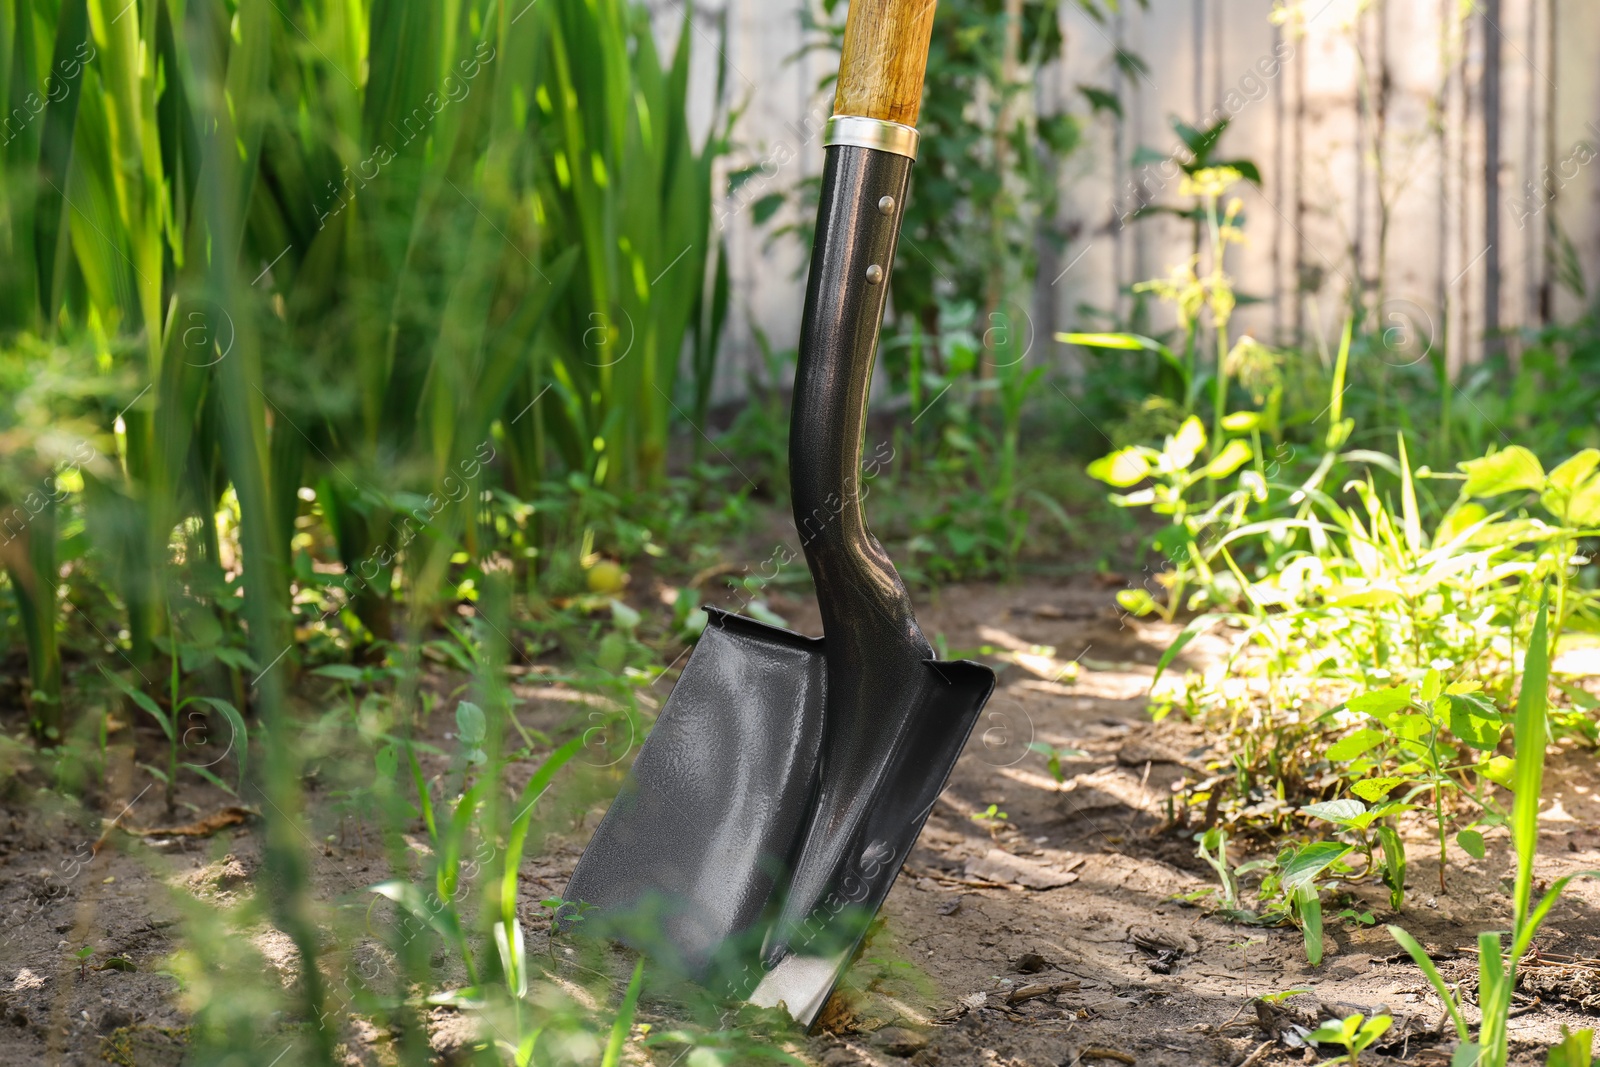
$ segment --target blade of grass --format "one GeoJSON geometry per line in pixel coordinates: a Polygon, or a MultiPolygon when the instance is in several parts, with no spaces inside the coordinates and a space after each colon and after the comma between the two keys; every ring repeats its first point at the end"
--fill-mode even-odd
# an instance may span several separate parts
{"type": "Polygon", "coordinates": [[[609,1039],[601,1063],[601,1067],[618,1067],[630,1031],[641,989],[644,962],[641,957],[636,963],[617,1016],[612,1026],[609,1039]]]}

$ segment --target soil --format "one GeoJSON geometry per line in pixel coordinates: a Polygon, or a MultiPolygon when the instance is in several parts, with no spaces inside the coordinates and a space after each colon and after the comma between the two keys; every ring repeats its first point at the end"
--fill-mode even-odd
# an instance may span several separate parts
{"type": "MultiPolygon", "coordinates": [[[[1155,664],[1177,628],[1120,616],[1107,583],[1085,576],[1005,586],[972,583],[917,597],[925,630],[942,636],[953,655],[985,645],[1008,651],[998,690],[883,910],[884,923],[815,1033],[786,1045],[813,1065],[1001,1065],[1011,1067],[1118,1064],[1253,1067],[1322,1061],[1296,1035],[1329,1015],[1390,1013],[1396,1025],[1364,1063],[1446,1064],[1451,1044],[1437,997],[1383,927],[1399,921],[1426,945],[1451,983],[1475,974],[1476,933],[1508,924],[1510,859],[1505,830],[1490,831],[1483,861],[1452,850],[1447,892],[1440,893],[1424,825],[1407,827],[1411,860],[1405,912],[1392,917],[1382,886],[1357,889],[1355,906],[1376,916],[1375,924],[1329,920],[1324,964],[1307,966],[1299,931],[1234,925],[1183,898],[1215,883],[1192,841],[1200,813],[1180,828],[1168,816],[1173,783],[1201,774],[1209,737],[1175,717],[1151,725],[1146,700],[1155,664]],[[1054,780],[1031,741],[1081,750],[1054,780]],[[1006,818],[973,819],[992,805],[1006,818]]],[[[231,797],[188,776],[170,815],[149,775],[125,758],[101,791],[105,817],[146,835],[107,834],[74,818],[26,775],[0,792],[0,1065],[181,1062],[187,1017],[171,969],[188,903],[234,904],[256,889],[262,844],[258,820],[180,826],[227,810],[231,797]],[[88,943],[96,953],[82,962],[72,952],[88,943]]],[[[1516,1063],[1539,1063],[1564,1026],[1591,1026],[1600,1008],[1600,882],[1572,884],[1540,935],[1514,1025],[1516,1063]]],[[[1600,867],[1600,779],[1591,750],[1552,750],[1541,829],[1541,879],[1600,867]]],[[[323,782],[306,783],[318,895],[330,900],[388,877],[382,851],[323,782]]],[[[522,909],[532,930],[539,899],[559,892],[607,801],[598,790],[523,868],[522,909]]],[[[347,1023],[342,1047],[353,1063],[393,1062],[387,1035],[347,1023]]],[[[430,1021],[440,1055],[472,1036],[464,1017],[439,1008],[430,1021]]],[[[288,982],[297,958],[287,939],[268,930],[256,943],[288,982]]],[[[768,600],[802,632],[819,632],[815,609],[797,595],[768,600]]],[[[1179,666],[1198,669],[1226,653],[1225,637],[1209,635],[1190,644],[1179,666]]],[[[556,713],[541,687],[526,687],[525,722],[556,713]]],[[[672,1007],[646,999],[637,1021],[669,1029],[672,1007]]],[[[629,1062],[675,1064],[684,1050],[646,1052],[632,1043],[629,1062]]],[[[142,759],[159,760],[157,736],[138,735],[142,759]]],[[[508,772],[515,783],[533,772],[528,763],[508,772]]],[[[529,953],[547,948],[535,929],[529,953]]]]}

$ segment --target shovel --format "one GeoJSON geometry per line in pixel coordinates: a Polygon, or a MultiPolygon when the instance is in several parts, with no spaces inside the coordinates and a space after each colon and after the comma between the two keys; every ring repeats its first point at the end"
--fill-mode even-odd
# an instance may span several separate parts
{"type": "Polygon", "coordinates": [[[817,640],[716,609],[617,796],[588,845],[564,894],[560,920],[569,928],[618,939],[708,984],[812,1024],[851,961],[932,809],[994,685],[993,671],[972,661],[938,661],[914,617],[906,587],[863,519],[859,481],[864,423],[877,339],[918,137],[914,129],[934,12],[933,0],[852,0],[847,17],[834,115],[825,126],[825,164],[801,335],[791,418],[790,469],[795,522],[816,588],[825,636],[817,640]]]}

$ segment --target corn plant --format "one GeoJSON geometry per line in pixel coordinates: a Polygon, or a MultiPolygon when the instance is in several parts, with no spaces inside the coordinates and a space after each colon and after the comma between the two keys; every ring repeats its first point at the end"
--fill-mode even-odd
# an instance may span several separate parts
{"type": "Polygon", "coordinates": [[[1515,860],[1512,895],[1513,909],[1508,947],[1499,931],[1479,934],[1479,981],[1477,999],[1482,1018],[1475,1038],[1468,1029],[1459,998],[1451,991],[1421,944],[1399,926],[1390,925],[1389,933],[1413,958],[1445,1005],[1460,1042],[1451,1062],[1456,1067],[1503,1067],[1508,1061],[1509,1025],[1519,962],[1530,949],[1535,935],[1573,876],[1557,878],[1535,903],[1533,895],[1534,868],[1538,850],[1538,815],[1549,729],[1547,721],[1550,647],[1548,603],[1541,601],[1523,661],[1522,682],[1513,727],[1513,757],[1508,785],[1513,795],[1509,824],[1515,860]]]}

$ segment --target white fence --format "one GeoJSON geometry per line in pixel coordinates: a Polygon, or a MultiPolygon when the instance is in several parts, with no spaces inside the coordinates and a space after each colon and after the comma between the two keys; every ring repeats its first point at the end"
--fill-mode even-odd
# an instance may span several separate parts
{"type": "MultiPolygon", "coordinates": [[[[1458,368],[1483,354],[1486,334],[1572,317],[1586,302],[1561,279],[1594,279],[1600,260],[1600,86],[1600,3],[1595,0],[1297,0],[1275,21],[1271,0],[1126,0],[1121,13],[1105,26],[1064,4],[1065,60],[1038,73],[1035,104],[1043,112],[1086,109],[1078,84],[1112,87],[1124,102],[1121,119],[1104,112],[1089,121],[1089,142],[1062,167],[1062,224],[1076,244],[1044,261],[1035,312],[1038,335],[1079,326],[1079,306],[1127,310],[1126,286],[1166,272],[1192,251],[1190,228],[1170,215],[1120,222],[1139,198],[1177,204],[1177,188],[1159,166],[1130,164],[1140,146],[1166,155],[1178,144],[1169,121],[1233,116],[1220,154],[1254,160],[1263,174],[1262,189],[1244,188],[1249,243],[1229,254],[1237,287],[1262,302],[1241,308],[1234,322],[1264,340],[1283,344],[1336,333],[1352,290],[1391,327],[1409,330],[1458,368]],[[1149,73],[1127,76],[1112,61],[1119,48],[1144,59],[1149,73]]],[[[799,2],[726,0],[728,93],[745,104],[731,166],[763,165],[762,172],[722,205],[735,290],[721,393],[736,393],[754,353],[754,322],[780,347],[795,343],[806,251],[795,239],[769,237],[786,216],[756,226],[752,203],[820,169],[819,126],[832,101],[815,87],[837,58],[819,50],[794,59],[803,41],[799,2]]],[[[696,9],[697,79],[703,129],[719,42],[712,8],[696,9]]],[[[679,0],[656,0],[663,30],[672,33],[679,0]]]]}

